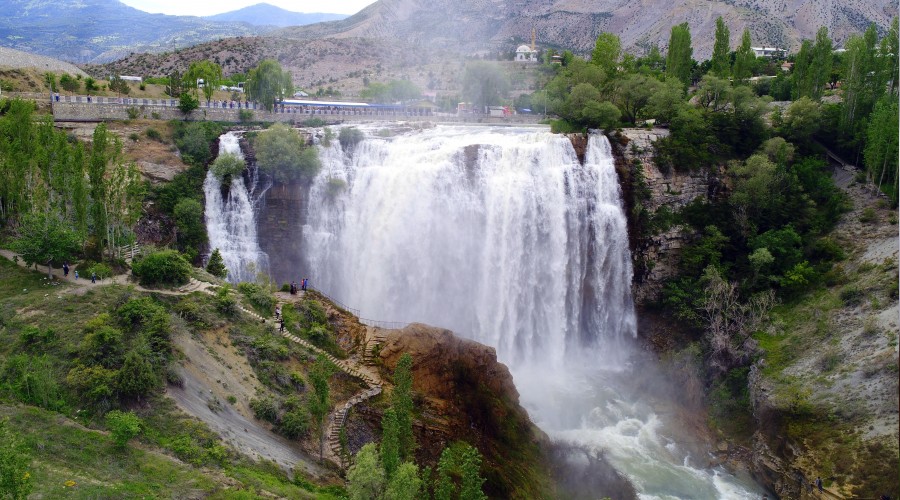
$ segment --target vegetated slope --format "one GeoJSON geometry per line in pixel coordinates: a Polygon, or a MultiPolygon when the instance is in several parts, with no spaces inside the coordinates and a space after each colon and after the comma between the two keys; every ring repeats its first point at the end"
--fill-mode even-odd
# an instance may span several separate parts
{"type": "MultiPolygon", "coordinates": [[[[876,498],[885,493],[895,498],[900,492],[897,481],[898,453],[898,313],[898,261],[897,212],[872,195],[870,188],[854,183],[845,173],[843,183],[854,205],[829,236],[848,256],[830,272],[826,284],[798,301],[777,307],[767,331],[756,336],[765,354],[751,376],[751,396],[759,428],[754,456],[761,470],[792,478],[794,469],[802,472],[809,481],[818,476],[840,493],[859,498],[876,498]],[[789,456],[786,464],[772,458],[776,453],[789,456]]],[[[796,485],[780,484],[789,496],[796,485]]]]}
{"type": "Polygon", "coordinates": [[[536,30],[539,44],[587,52],[592,48],[598,34],[604,30],[621,36],[624,48],[629,49],[655,43],[666,46],[672,25],[688,22],[692,30],[695,58],[704,59],[711,55],[716,18],[721,15],[732,30],[734,46],[740,41],[737,35],[746,27],[750,30],[755,44],[796,48],[803,38],[813,38],[818,27],[826,26],[834,40],[840,45],[850,34],[862,31],[870,23],[874,23],[882,30],[886,30],[892,16],[898,15],[895,3],[889,0],[875,0],[846,2],[810,0],[750,0],[740,1],[678,0],[674,2],[614,0],[593,1],[583,0],[504,0],[492,2],[486,0],[438,1],[412,0],[381,0],[345,20],[296,28],[287,28],[274,33],[279,37],[309,39],[327,37],[368,37],[391,40],[407,40],[423,50],[455,49],[465,54],[490,49],[508,50],[518,43],[530,40],[532,28],[536,30]]]}
{"type": "Polygon", "coordinates": [[[267,3],[260,3],[233,11],[210,16],[204,16],[204,19],[220,22],[241,22],[256,25],[285,27],[306,25],[320,22],[338,20],[349,17],[345,14],[323,13],[302,13],[286,10],[267,3]]]}
{"type": "Polygon", "coordinates": [[[216,22],[197,17],[150,14],[130,7],[116,0],[10,0],[3,3],[3,15],[0,19],[0,39],[5,46],[25,51],[77,62],[108,61],[136,51],[157,51],[170,49],[175,45],[181,47],[219,38],[261,33],[269,29],[240,23],[216,22]]]}
{"type": "Polygon", "coordinates": [[[0,47],[0,67],[7,67],[17,69],[34,69],[42,71],[57,72],[63,72],[75,75],[88,76],[84,72],[72,64],[50,57],[42,56],[4,47],[0,47]]]}

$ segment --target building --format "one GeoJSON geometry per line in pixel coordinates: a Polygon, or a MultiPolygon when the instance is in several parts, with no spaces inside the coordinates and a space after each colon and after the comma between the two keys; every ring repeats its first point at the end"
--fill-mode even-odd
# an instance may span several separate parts
{"type": "Polygon", "coordinates": [[[523,44],[517,48],[515,62],[537,62],[537,51],[533,49],[527,45],[523,44]]]}
{"type": "MultiPolygon", "coordinates": [[[[137,76],[120,75],[119,78],[124,81],[129,82],[136,82],[141,83],[142,81],[142,77],[138,76],[137,76]]],[[[110,81],[112,81],[115,77],[116,76],[110,76],[110,81]]]]}
{"type": "Polygon", "coordinates": [[[775,58],[782,58],[786,56],[786,50],[784,49],[773,47],[767,47],[751,47],[751,49],[754,53],[756,57],[775,58]]]}

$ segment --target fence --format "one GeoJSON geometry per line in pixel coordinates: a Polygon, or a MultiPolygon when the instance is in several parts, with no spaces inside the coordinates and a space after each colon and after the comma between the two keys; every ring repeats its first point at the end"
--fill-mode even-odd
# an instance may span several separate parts
{"type": "Polygon", "coordinates": [[[360,315],[360,310],[346,305],[319,289],[312,287],[308,287],[308,289],[322,296],[340,308],[356,316],[360,322],[365,325],[383,329],[402,329],[409,325],[409,323],[390,321],[386,321],[363,318],[360,315]]]}

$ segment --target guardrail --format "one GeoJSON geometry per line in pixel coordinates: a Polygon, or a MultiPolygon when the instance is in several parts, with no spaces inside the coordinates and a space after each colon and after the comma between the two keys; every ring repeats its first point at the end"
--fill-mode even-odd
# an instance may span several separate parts
{"type": "Polygon", "coordinates": [[[402,329],[409,325],[409,323],[392,321],[375,320],[371,319],[363,318],[360,315],[360,310],[355,308],[350,307],[329,295],[320,289],[314,287],[308,286],[307,289],[316,293],[322,296],[340,308],[352,314],[358,318],[359,322],[365,325],[383,329],[402,329]]]}

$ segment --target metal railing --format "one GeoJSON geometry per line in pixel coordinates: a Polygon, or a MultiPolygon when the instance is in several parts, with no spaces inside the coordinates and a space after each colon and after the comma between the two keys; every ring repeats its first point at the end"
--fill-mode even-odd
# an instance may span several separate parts
{"type": "Polygon", "coordinates": [[[327,299],[339,308],[348,312],[357,317],[359,322],[365,325],[383,329],[402,329],[409,325],[409,323],[403,322],[377,320],[360,317],[360,310],[347,305],[334,298],[320,289],[308,285],[307,289],[316,293],[327,299]]]}

